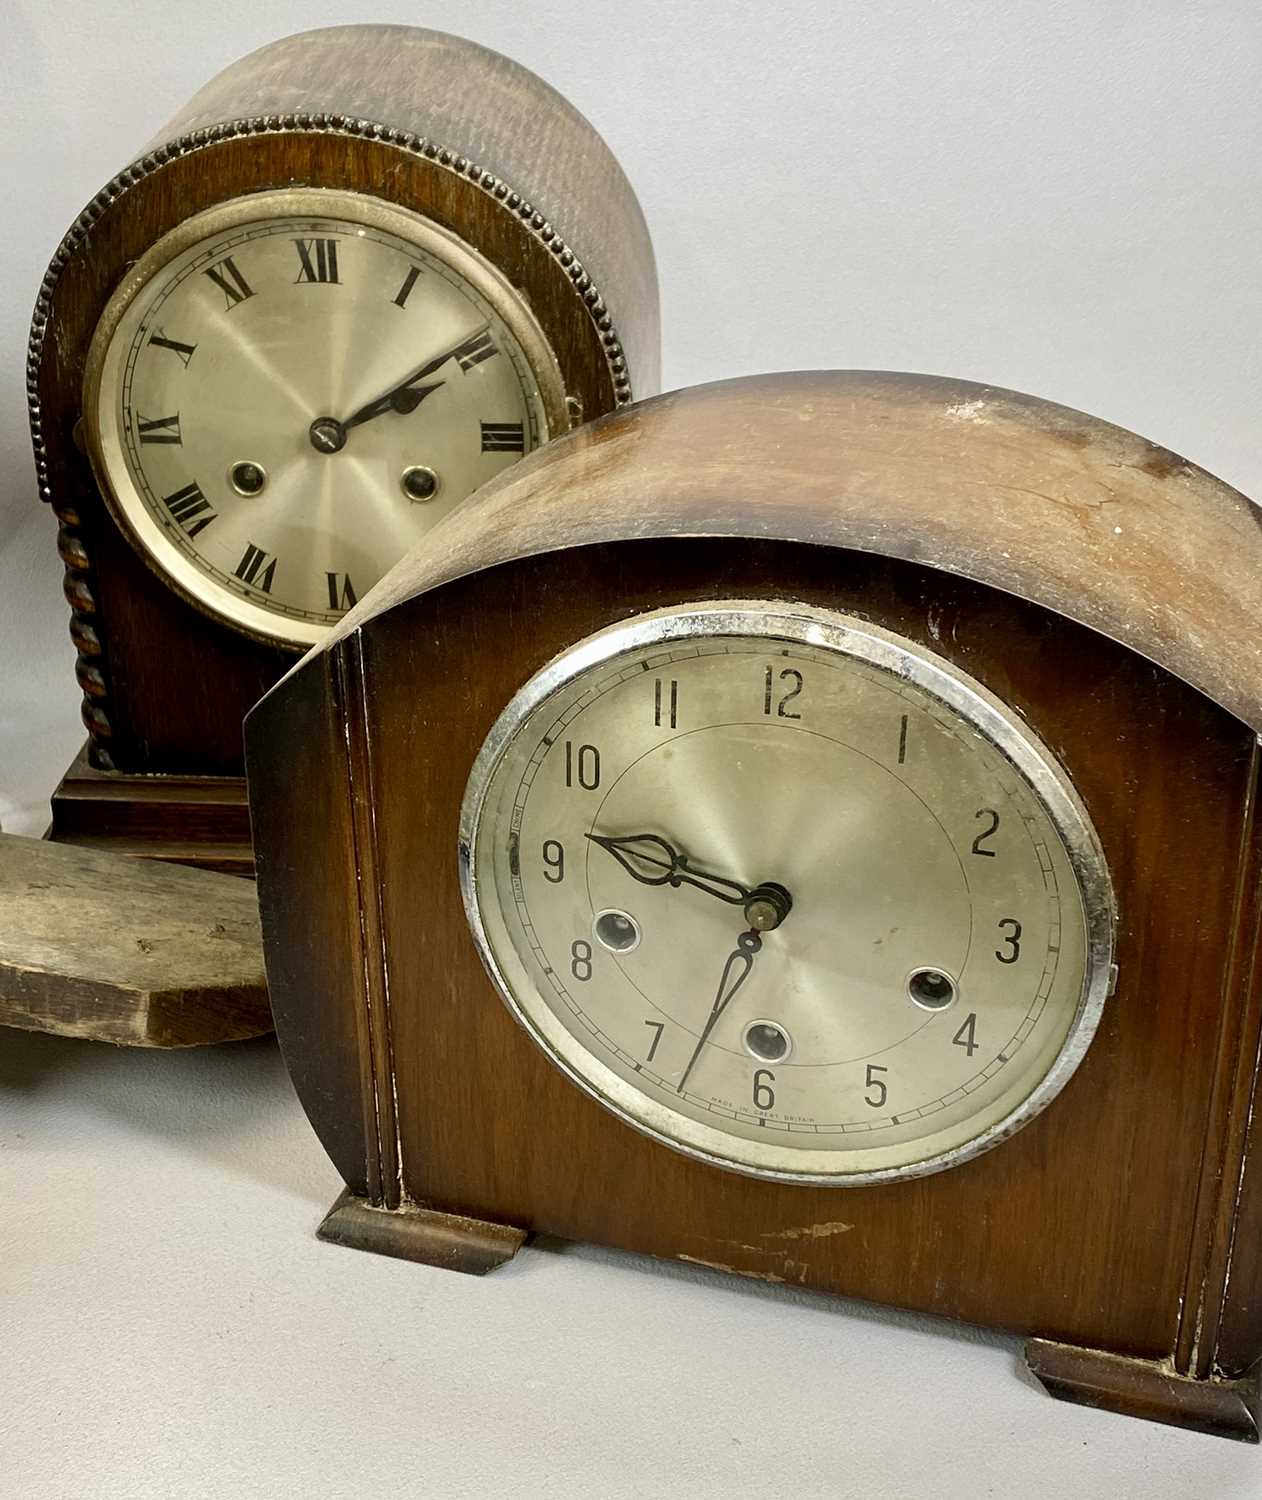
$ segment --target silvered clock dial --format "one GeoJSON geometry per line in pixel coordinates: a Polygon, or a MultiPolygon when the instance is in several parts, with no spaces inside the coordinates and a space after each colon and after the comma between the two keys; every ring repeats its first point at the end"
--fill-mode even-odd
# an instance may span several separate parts
{"type": "Polygon", "coordinates": [[[299,646],[314,642],[425,532],[467,494],[567,423],[557,363],[526,304],[488,260],[426,218],[362,194],[323,190],[253,193],[193,216],[156,243],[118,287],[99,324],[89,356],[84,422],[88,446],[104,492],[126,534],[157,570],[192,602],[245,632],[299,646]]]}
{"type": "Polygon", "coordinates": [[[1019,718],[976,682],[920,646],[849,618],[805,606],[756,601],[669,608],[602,632],[567,651],[528,683],[504,711],[477,760],[463,807],[461,855],[466,908],[485,963],[513,1012],[561,1068],[623,1119],[674,1148],[741,1172],[796,1181],[869,1181],[922,1174],[958,1163],[1010,1135],[1054,1098],[1086,1051],[1108,990],[1113,936],[1111,884],[1094,830],[1067,776],[1019,718]]]}

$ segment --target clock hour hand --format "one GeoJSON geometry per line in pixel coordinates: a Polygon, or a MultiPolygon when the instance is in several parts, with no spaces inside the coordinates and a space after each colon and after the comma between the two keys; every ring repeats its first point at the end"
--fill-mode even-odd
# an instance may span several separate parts
{"type": "Polygon", "coordinates": [[[428,394],[442,385],[442,381],[426,386],[419,384],[453,358],[475,359],[490,341],[489,328],[485,323],[429,359],[407,377],[380,396],[367,403],[341,422],[343,432],[391,411],[406,415],[415,410],[428,394]]]}
{"type": "Polygon", "coordinates": [[[742,907],[752,929],[771,931],[783,922],[792,906],[792,897],[781,885],[766,882],[751,888],[722,876],[696,869],[662,837],[649,833],[615,837],[588,833],[586,837],[610,853],[634,879],[646,885],[692,886],[728,904],[742,907]]]}
{"type": "Polygon", "coordinates": [[[691,885],[729,904],[744,906],[754,893],[736,881],[691,868],[686,857],[680,854],[663,838],[648,833],[617,837],[587,833],[587,838],[609,852],[635,880],[647,885],[691,885]]]}
{"type": "Polygon", "coordinates": [[[701,1052],[725,1010],[751,972],[754,958],[762,948],[762,940],[757,931],[751,929],[738,938],[736,948],[727,958],[711,1010],[697,1043],[677,1086],[677,1093],[681,1094],[701,1052]]]}
{"type": "Polygon", "coordinates": [[[428,385],[418,386],[410,385],[390,392],[361,408],[351,417],[341,424],[343,432],[355,426],[360,425],[390,411],[405,415],[415,410],[427,396],[441,387],[445,382],[439,381],[428,385]]]}

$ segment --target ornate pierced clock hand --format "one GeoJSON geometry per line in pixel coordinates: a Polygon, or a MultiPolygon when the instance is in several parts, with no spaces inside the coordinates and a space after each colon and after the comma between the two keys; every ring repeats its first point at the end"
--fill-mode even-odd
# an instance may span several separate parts
{"type": "Polygon", "coordinates": [[[710,1014],[677,1086],[677,1094],[682,1092],[700,1054],[724,1011],[751,972],[754,958],[762,947],[762,941],[757,931],[750,929],[738,938],[736,948],[727,958],[710,1014]]]}
{"type": "Polygon", "coordinates": [[[648,885],[692,885],[730,904],[743,906],[751,897],[752,891],[736,881],[690,868],[686,857],[678,853],[663,837],[648,833],[616,837],[588,833],[586,837],[610,853],[635,880],[648,885]],[[648,866],[652,874],[636,866],[637,860],[641,866],[648,866]]]}
{"type": "Polygon", "coordinates": [[[728,904],[741,906],[753,928],[764,931],[780,926],[792,905],[790,894],[779,885],[767,882],[751,888],[727,878],[692,868],[686,856],[679,853],[662,837],[649,833],[615,837],[589,833],[585,836],[610,853],[635,881],[648,885],[692,886],[728,904]]]}
{"type": "Polygon", "coordinates": [[[635,880],[647,885],[671,885],[689,884],[730,904],[743,906],[751,897],[752,891],[735,881],[690,868],[686,857],[680,854],[662,837],[649,833],[616,837],[588,833],[586,837],[610,853],[635,880]]]}

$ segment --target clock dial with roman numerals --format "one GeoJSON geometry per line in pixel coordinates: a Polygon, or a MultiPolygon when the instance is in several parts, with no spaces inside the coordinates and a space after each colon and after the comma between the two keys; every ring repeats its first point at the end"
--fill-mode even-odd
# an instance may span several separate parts
{"type": "Polygon", "coordinates": [[[565,396],[555,360],[529,309],[494,267],[464,243],[419,215],[360,195],[326,190],[255,194],[192,217],[153,247],[111,298],[90,352],[85,408],[88,448],[111,508],[140,552],[191,602],[250,634],[298,647],[315,642],[436,522],[470,492],[567,424],[565,396]]]}

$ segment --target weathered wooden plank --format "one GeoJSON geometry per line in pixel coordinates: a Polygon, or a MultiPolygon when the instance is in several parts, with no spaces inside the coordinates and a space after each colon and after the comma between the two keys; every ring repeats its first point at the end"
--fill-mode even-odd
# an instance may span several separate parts
{"type": "Polygon", "coordinates": [[[231,876],[19,837],[0,835],[0,1024],[137,1046],[173,1047],[259,1035],[272,1029],[254,885],[231,876]]]}

